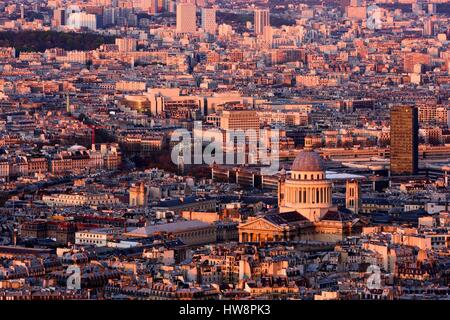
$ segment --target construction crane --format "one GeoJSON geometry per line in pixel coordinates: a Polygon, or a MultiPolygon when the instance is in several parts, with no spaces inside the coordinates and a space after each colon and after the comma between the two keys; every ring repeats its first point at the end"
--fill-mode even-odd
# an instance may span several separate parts
{"type": "Polygon", "coordinates": [[[98,125],[86,124],[91,130],[91,145],[94,145],[96,140],[95,135],[95,130],[98,129],[107,129],[107,127],[106,126],[98,125]]]}

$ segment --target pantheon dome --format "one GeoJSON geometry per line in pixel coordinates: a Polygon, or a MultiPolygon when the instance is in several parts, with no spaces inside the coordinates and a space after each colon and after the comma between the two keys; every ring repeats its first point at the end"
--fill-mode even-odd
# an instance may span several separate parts
{"type": "Polygon", "coordinates": [[[305,147],[296,157],[291,168],[291,174],[279,185],[279,207],[281,212],[295,211],[300,213],[310,221],[319,221],[332,207],[332,192],[331,181],[326,179],[325,169],[321,157],[312,149],[312,139],[308,137],[305,140],[305,147]]]}
{"type": "Polygon", "coordinates": [[[317,153],[312,150],[312,146],[309,145],[309,142],[305,142],[305,149],[300,152],[296,157],[292,165],[291,170],[294,171],[313,171],[315,172],[320,171],[324,171],[324,168],[321,157],[317,153]]]}

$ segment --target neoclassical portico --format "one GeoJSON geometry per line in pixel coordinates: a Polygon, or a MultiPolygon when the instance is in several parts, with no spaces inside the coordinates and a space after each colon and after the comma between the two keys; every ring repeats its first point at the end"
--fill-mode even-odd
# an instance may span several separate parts
{"type": "Polygon", "coordinates": [[[312,142],[311,138],[305,138],[305,147],[297,156],[292,165],[290,175],[281,179],[278,186],[278,209],[273,212],[249,218],[249,220],[239,225],[239,241],[244,242],[261,242],[300,240],[313,240],[330,242],[341,240],[347,236],[361,231],[361,223],[357,217],[347,210],[340,210],[332,204],[332,182],[327,180],[324,166],[320,157],[312,148],[312,142]]]}
{"type": "Polygon", "coordinates": [[[241,242],[264,242],[277,241],[282,240],[283,236],[286,232],[285,228],[276,224],[272,223],[266,219],[254,218],[247,221],[245,233],[244,231],[239,234],[241,242]]]}
{"type": "Polygon", "coordinates": [[[296,212],[285,212],[283,213],[273,213],[262,216],[249,218],[248,222],[242,223],[239,227],[239,238],[240,242],[257,242],[261,243],[279,241],[300,240],[307,236],[306,240],[313,231],[313,224],[300,214],[296,212]]]}

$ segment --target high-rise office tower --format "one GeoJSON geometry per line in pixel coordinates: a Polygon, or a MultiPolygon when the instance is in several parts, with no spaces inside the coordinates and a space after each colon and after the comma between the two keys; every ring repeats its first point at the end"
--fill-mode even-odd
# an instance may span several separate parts
{"type": "Polygon", "coordinates": [[[432,17],[428,17],[424,19],[423,30],[423,35],[426,36],[434,36],[434,22],[432,17]]]}
{"type": "Polygon", "coordinates": [[[395,105],[391,107],[390,116],[391,120],[390,135],[390,169],[391,175],[412,175],[417,173],[418,169],[418,111],[415,106],[405,105],[395,105]]]}
{"type": "Polygon", "coordinates": [[[258,152],[252,147],[257,145],[260,132],[260,119],[257,112],[254,110],[224,110],[220,118],[220,128],[225,131],[227,138],[227,142],[224,148],[227,158],[233,153],[233,164],[241,163],[239,162],[244,160],[244,163],[256,163],[258,160],[258,152]],[[234,140],[234,139],[236,139],[236,145],[234,140]]]}
{"type": "Polygon", "coordinates": [[[150,13],[155,14],[156,14],[162,11],[162,7],[160,7],[160,5],[159,0],[151,0],[151,2],[150,13]]]}
{"type": "Polygon", "coordinates": [[[136,7],[143,11],[152,13],[154,14],[159,12],[159,4],[158,0],[140,0],[135,3],[136,7]]]}
{"type": "Polygon", "coordinates": [[[103,26],[108,26],[115,25],[118,23],[120,15],[120,8],[113,7],[111,8],[104,8],[103,15],[103,26]]]}
{"type": "Polygon", "coordinates": [[[417,15],[421,15],[423,12],[423,4],[419,2],[416,2],[411,4],[412,12],[416,14],[417,15]]]}
{"type": "Polygon", "coordinates": [[[176,16],[176,33],[196,33],[196,7],[194,4],[186,3],[180,3],[177,5],[176,16]]]}
{"type": "Polygon", "coordinates": [[[117,45],[120,52],[132,52],[136,51],[137,44],[137,40],[132,38],[118,38],[115,40],[115,44],[117,45]]]}
{"type": "Polygon", "coordinates": [[[162,12],[167,11],[168,0],[157,0],[158,4],[158,12],[162,12]]]}
{"type": "Polygon", "coordinates": [[[435,3],[429,3],[427,6],[428,10],[428,14],[436,14],[437,6],[437,4],[435,3]]]}
{"type": "Polygon", "coordinates": [[[176,2],[174,1],[171,0],[167,1],[167,11],[171,13],[175,13],[176,11],[176,2]]]}
{"type": "Polygon", "coordinates": [[[363,1],[359,0],[351,0],[349,5],[345,7],[346,16],[351,19],[356,20],[363,20],[367,18],[367,7],[363,1]]]}
{"type": "Polygon", "coordinates": [[[60,8],[53,10],[53,17],[54,25],[58,27],[59,26],[65,25],[66,15],[65,9],[61,8],[60,8]]]}
{"type": "Polygon", "coordinates": [[[270,26],[265,26],[263,32],[263,36],[264,44],[269,48],[271,48],[273,44],[273,28],[270,26]]]}
{"type": "Polygon", "coordinates": [[[139,9],[143,11],[150,11],[151,5],[151,0],[138,0],[133,2],[133,7],[139,9]]]}
{"type": "Polygon", "coordinates": [[[77,13],[72,13],[70,14],[66,24],[67,25],[76,29],[85,28],[92,30],[96,30],[97,26],[96,15],[94,14],[88,14],[85,12],[75,12],[77,13]]]}
{"type": "Polygon", "coordinates": [[[217,29],[216,18],[216,9],[212,8],[203,8],[201,17],[202,23],[202,29],[206,32],[214,35],[217,29]]]}
{"type": "Polygon", "coordinates": [[[264,27],[269,26],[270,24],[270,14],[268,9],[256,9],[254,13],[254,29],[256,34],[258,35],[262,35],[264,31],[264,27]]]}
{"type": "Polygon", "coordinates": [[[221,129],[226,130],[253,130],[258,133],[260,126],[260,120],[257,112],[253,110],[227,110],[222,112],[220,119],[220,125],[221,129]]]}

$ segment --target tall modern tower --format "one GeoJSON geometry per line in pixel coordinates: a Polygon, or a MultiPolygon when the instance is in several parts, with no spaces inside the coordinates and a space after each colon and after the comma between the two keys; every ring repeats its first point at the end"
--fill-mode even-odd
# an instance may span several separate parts
{"type": "Polygon", "coordinates": [[[58,27],[64,25],[65,25],[66,15],[65,9],[61,8],[58,8],[53,11],[53,15],[54,25],[58,27]]]}
{"type": "Polygon", "coordinates": [[[254,13],[254,29],[256,34],[258,35],[262,35],[266,26],[270,26],[270,14],[268,9],[256,9],[254,13]]]}
{"type": "Polygon", "coordinates": [[[212,8],[203,8],[201,18],[202,28],[206,33],[215,34],[216,30],[217,30],[216,15],[216,9],[212,8]]]}
{"type": "Polygon", "coordinates": [[[176,18],[176,33],[196,33],[196,5],[189,3],[180,3],[177,5],[176,18]]]}
{"type": "Polygon", "coordinates": [[[428,17],[424,19],[423,26],[423,35],[426,36],[434,36],[434,22],[432,17],[428,17]]]}
{"type": "Polygon", "coordinates": [[[140,1],[136,1],[136,7],[143,11],[153,13],[158,13],[158,9],[159,5],[158,0],[138,0],[140,1]]]}
{"type": "Polygon", "coordinates": [[[418,111],[415,106],[405,105],[395,105],[391,107],[390,118],[391,118],[390,137],[390,169],[391,175],[412,175],[417,173],[418,169],[418,111]]]}

